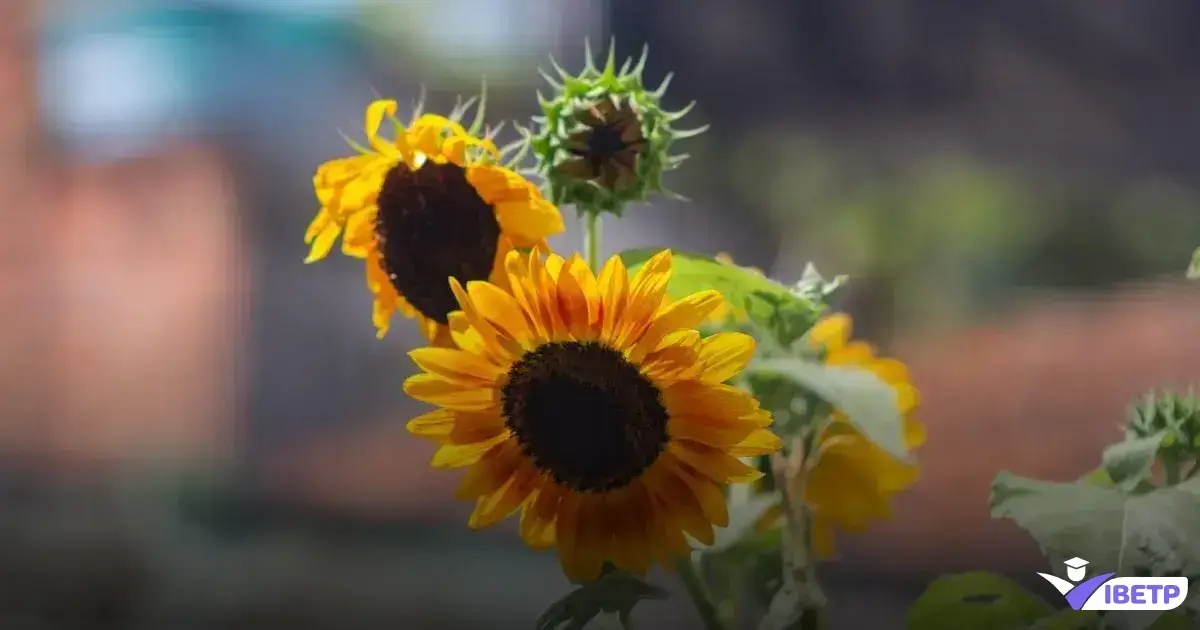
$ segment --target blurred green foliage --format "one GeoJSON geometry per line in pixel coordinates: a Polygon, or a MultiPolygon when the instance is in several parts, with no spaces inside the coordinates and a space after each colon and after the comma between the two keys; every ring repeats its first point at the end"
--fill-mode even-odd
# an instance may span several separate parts
{"type": "MultiPolygon", "coordinates": [[[[722,165],[703,155],[697,161],[712,170],[722,168],[737,196],[748,201],[740,208],[755,208],[784,234],[782,256],[786,259],[812,260],[861,280],[855,285],[880,294],[895,319],[952,320],[989,313],[1007,303],[1014,290],[1022,288],[1097,289],[1120,282],[1156,276],[1178,277],[1178,266],[1200,240],[1200,194],[1170,182],[1154,180],[1082,180],[997,168],[978,158],[948,153],[931,157],[917,152],[911,161],[865,155],[861,150],[841,150],[791,130],[765,129],[742,140],[721,155],[722,165]]],[[[720,181],[712,172],[694,177],[720,181]]]]}

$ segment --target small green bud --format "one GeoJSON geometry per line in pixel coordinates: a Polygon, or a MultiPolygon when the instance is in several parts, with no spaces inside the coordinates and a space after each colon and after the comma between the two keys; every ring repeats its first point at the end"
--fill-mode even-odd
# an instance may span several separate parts
{"type": "Polygon", "coordinates": [[[1169,392],[1149,392],[1129,406],[1125,428],[1126,434],[1132,437],[1146,437],[1165,432],[1160,448],[1164,451],[1177,451],[1178,456],[1193,457],[1200,446],[1200,400],[1192,391],[1185,395],[1169,392]]]}
{"type": "Polygon", "coordinates": [[[547,196],[557,205],[574,205],[580,214],[610,213],[620,216],[628,203],[645,201],[653,193],[674,195],[662,186],[663,173],[679,166],[688,156],[670,154],[674,141],[701,134],[707,127],[681,131],[672,126],[691,110],[692,104],[676,112],[664,110],[660,102],[670,81],[670,74],[655,90],[648,89],[642,81],[648,47],[637,61],[629,58],[618,70],[611,44],[607,60],[602,69],[595,66],[588,46],[586,67],[579,75],[572,75],[551,61],[557,77],[542,73],[552,90],[548,98],[539,93],[538,97],[543,116],[533,118],[536,128],[528,133],[529,146],[537,161],[537,169],[547,184],[547,196]]]}

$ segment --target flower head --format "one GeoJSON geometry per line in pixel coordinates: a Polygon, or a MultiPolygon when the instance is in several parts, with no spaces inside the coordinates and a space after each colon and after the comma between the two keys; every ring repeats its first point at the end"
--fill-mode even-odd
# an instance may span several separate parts
{"type": "Polygon", "coordinates": [[[404,383],[408,395],[440,407],[410,422],[409,431],[442,444],[433,459],[433,467],[470,467],[457,495],[477,502],[468,525],[474,528],[488,527],[519,511],[521,536],[531,547],[556,547],[565,573],[574,580],[597,578],[604,563],[644,574],[655,561],[670,567],[672,557],[691,553],[685,535],[711,544],[716,527],[729,524],[722,484],[755,481],[761,474],[738,459],[766,454],[781,448],[780,440],[769,428],[772,419],[749,394],[724,383],[739,372],[753,356],[754,339],[739,333],[723,333],[704,338],[694,329],[722,302],[719,293],[705,290],[673,303],[664,295],[671,268],[670,251],[649,260],[631,280],[619,256],[611,258],[597,277],[581,258],[511,252],[504,263],[508,290],[489,282],[452,283],[462,311],[451,315],[450,328],[459,348],[423,348],[409,354],[423,371],[404,383]]]}
{"type": "MultiPolygon", "coordinates": [[[[821,558],[833,556],[836,530],[855,532],[865,531],[873,520],[890,518],[892,497],[917,482],[919,471],[914,464],[896,459],[858,432],[841,412],[836,411],[817,439],[814,466],[805,473],[803,491],[807,506],[812,515],[811,532],[814,549],[821,558]]],[[[925,427],[910,415],[918,406],[919,394],[910,382],[906,366],[895,359],[878,357],[869,343],[850,340],[851,320],[844,314],[834,314],[819,321],[807,335],[815,349],[822,352],[827,365],[855,367],[871,371],[895,390],[904,423],[904,438],[908,449],[916,449],[925,442],[925,427]]],[[[762,515],[758,523],[759,530],[777,526],[782,513],[777,505],[762,515]]]]}
{"type": "Polygon", "coordinates": [[[366,108],[365,125],[368,147],[353,145],[360,155],[332,160],[318,167],[313,183],[321,208],[309,227],[304,241],[311,247],[307,263],[325,257],[341,234],[343,254],[365,259],[367,285],[374,297],[373,319],[380,337],[387,333],[394,311],[419,320],[427,337],[438,344],[449,343],[448,315],[458,308],[447,278],[466,282],[492,279],[503,281],[500,265],[508,251],[542,245],[547,237],[564,230],[562,217],[531,182],[498,163],[501,154],[490,139],[479,136],[482,106],[470,131],[457,122],[466,109],[460,106],[449,118],[431,114],[418,115],[406,126],[395,119],[396,101],[378,99],[366,108]],[[391,119],[396,134],[390,141],[379,134],[384,119],[391,119]]]}
{"type": "Polygon", "coordinates": [[[654,91],[645,87],[642,76],[647,56],[646,50],[636,64],[631,58],[618,70],[611,47],[603,69],[593,65],[590,49],[587,54],[587,65],[579,75],[571,75],[555,63],[558,79],[544,74],[553,91],[549,99],[538,95],[543,115],[535,119],[538,129],[532,134],[530,145],[538,161],[539,170],[548,183],[551,198],[557,205],[572,204],[581,212],[621,214],[626,203],[645,200],[650,193],[665,192],[662,183],[663,173],[678,166],[687,156],[670,154],[674,141],[700,134],[707,128],[682,130],[671,127],[690,111],[691,105],[675,112],[664,110],[661,101],[670,80],[670,75],[654,91]]]}
{"type": "MultiPolygon", "coordinates": [[[[813,540],[815,549],[823,557],[831,556],[834,549],[834,531],[838,529],[854,532],[864,531],[872,520],[891,518],[890,498],[917,482],[919,471],[914,464],[898,460],[858,433],[842,414],[837,412],[818,439],[815,465],[806,477],[805,496],[813,516],[813,540]]],[[[878,357],[870,345],[861,341],[850,341],[851,319],[843,314],[835,314],[820,320],[809,333],[809,340],[824,352],[826,365],[865,368],[894,388],[904,421],[904,437],[909,450],[921,446],[925,440],[925,427],[910,415],[918,406],[919,394],[910,382],[907,367],[896,359],[878,357]]]]}

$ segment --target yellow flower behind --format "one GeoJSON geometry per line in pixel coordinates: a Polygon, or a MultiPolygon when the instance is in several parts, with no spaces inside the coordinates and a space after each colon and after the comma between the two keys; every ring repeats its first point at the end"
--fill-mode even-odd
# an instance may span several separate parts
{"type": "MultiPolygon", "coordinates": [[[[812,533],[814,548],[820,557],[831,557],[835,547],[835,531],[863,532],[872,521],[891,518],[891,498],[916,482],[920,472],[915,464],[898,460],[861,435],[840,412],[836,412],[826,429],[818,438],[815,467],[808,473],[804,490],[807,503],[812,515],[812,533]]],[[[919,403],[919,393],[910,382],[907,367],[898,360],[878,357],[870,343],[851,340],[852,321],[846,314],[834,314],[819,321],[809,333],[808,338],[815,348],[824,350],[826,364],[833,366],[853,366],[868,370],[895,389],[904,424],[904,438],[909,449],[916,449],[925,442],[925,427],[912,415],[919,403]]],[[[760,521],[766,527],[779,519],[778,508],[765,513],[760,521]]]]}
{"type": "Polygon", "coordinates": [[[342,234],[342,253],[365,260],[367,285],[374,297],[373,318],[379,337],[385,336],[395,311],[420,322],[422,331],[436,346],[449,344],[448,314],[458,308],[447,279],[504,281],[501,264],[509,250],[543,245],[547,237],[562,232],[565,226],[558,210],[543,197],[536,186],[508,168],[496,164],[499,152],[490,139],[473,137],[456,121],[433,114],[420,115],[406,127],[394,118],[397,106],[394,100],[378,100],[367,106],[364,125],[368,143],[357,156],[334,159],[318,167],[313,182],[321,208],[304,237],[311,248],[306,263],[324,258],[342,234]],[[397,133],[391,141],[381,137],[379,128],[386,118],[393,122],[397,133]]]}
{"type": "Polygon", "coordinates": [[[462,311],[450,316],[450,329],[458,348],[423,348],[409,354],[423,372],[406,380],[405,393],[439,408],[409,422],[410,432],[441,444],[431,463],[436,468],[468,467],[457,497],[477,501],[468,524],[474,529],[490,526],[519,511],[521,536],[532,548],[556,547],[565,575],[576,580],[596,579],[606,561],[624,570],[645,573],[655,562],[671,567],[673,559],[691,553],[687,536],[711,545],[715,526],[729,525],[722,484],[756,481],[762,474],[738,459],[777,451],[782,443],[769,427],[773,419],[748,393],[725,383],[743,369],[754,353],[754,339],[741,333],[722,333],[703,338],[695,329],[723,300],[717,291],[704,291],[673,302],[665,294],[671,271],[671,252],[663,252],[646,263],[631,280],[619,256],[609,260],[597,277],[580,257],[535,254],[509,253],[505,259],[506,290],[490,282],[451,282],[462,311]]]}

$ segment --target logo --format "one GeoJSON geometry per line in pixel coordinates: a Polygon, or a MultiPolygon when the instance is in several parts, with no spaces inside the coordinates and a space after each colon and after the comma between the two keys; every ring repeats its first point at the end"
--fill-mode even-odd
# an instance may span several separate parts
{"type": "Polygon", "coordinates": [[[1188,579],[1184,577],[1113,577],[1115,573],[1105,573],[1081,582],[1086,576],[1088,561],[1077,557],[1066,561],[1068,581],[1054,575],[1037,573],[1052,584],[1064,597],[1073,610],[1093,610],[1097,611],[1120,610],[1171,610],[1182,605],[1188,596],[1188,579]]]}

